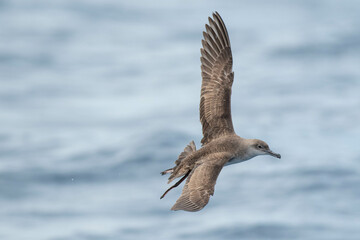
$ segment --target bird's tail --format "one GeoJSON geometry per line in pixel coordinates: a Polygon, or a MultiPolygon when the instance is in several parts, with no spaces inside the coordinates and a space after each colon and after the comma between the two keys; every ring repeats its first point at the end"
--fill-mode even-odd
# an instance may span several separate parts
{"type": "Polygon", "coordinates": [[[182,170],[180,163],[188,156],[192,153],[196,151],[196,147],[194,141],[191,141],[184,149],[184,151],[180,154],[178,158],[175,162],[176,166],[172,168],[166,170],[160,173],[163,175],[164,175],[168,173],[172,174],[170,175],[168,183],[170,183],[173,179],[178,177],[183,176],[181,179],[168,189],[165,192],[160,198],[161,199],[172,189],[176,187],[188,177],[191,171],[192,170],[186,170],[186,172],[181,172],[185,170],[184,169],[182,170]]]}
{"type": "Polygon", "coordinates": [[[173,172],[173,168],[170,168],[161,172],[161,175],[165,175],[169,173],[171,174],[173,172]]]}
{"type": "Polygon", "coordinates": [[[161,175],[170,174],[172,174],[173,173],[175,168],[180,164],[182,160],[186,158],[187,156],[196,151],[196,147],[194,141],[191,141],[184,149],[183,153],[182,151],[178,158],[175,162],[176,167],[170,168],[161,172],[161,175]]]}
{"type": "Polygon", "coordinates": [[[180,154],[178,158],[175,162],[176,165],[179,165],[181,161],[187,157],[187,156],[196,151],[196,147],[194,141],[191,141],[184,149],[182,153],[180,154]]]}

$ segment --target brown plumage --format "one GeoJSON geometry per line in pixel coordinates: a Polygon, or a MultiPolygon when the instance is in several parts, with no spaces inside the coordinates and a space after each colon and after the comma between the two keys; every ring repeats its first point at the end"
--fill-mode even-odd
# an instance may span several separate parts
{"type": "Polygon", "coordinates": [[[213,15],[213,19],[209,18],[209,25],[205,25],[207,32],[203,32],[204,40],[202,40],[201,59],[202,81],[200,108],[200,120],[202,125],[203,135],[201,142],[204,145],[214,139],[224,135],[234,133],[234,131],[231,116],[231,108],[230,104],[231,100],[231,91],[234,75],[232,68],[232,56],[230,42],[225,25],[219,14],[217,12],[213,15]]]}
{"type": "Polygon", "coordinates": [[[187,179],[181,195],[171,210],[199,211],[208,203],[210,196],[214,194],[214,189],[217,178],[223,166],[245,161],[255,156],[267,154],[280,158],[279,154],[273,153],[265,142],[255,139],[245,139],[236,135],[234,131],[231,115],[231,91],[234,75],[232,68],[232,56],[230,42],[227,30],[223,21],[219,14],[216,11],[209,20],[209,24],[205,24],[206,32],[203,32],[204,39],[202,40],[201,59],[202,82],[200,106],[200,120],[202,125],[203,137],[201,141],[203,147],[197,150],[193,141],[186,147],[175,162],[175,167],[163,171],[162,174],[170,173],[168,184],[176,178],[183,177],[165,192],[161,197],[162,198],[173,188],[178,186],[183,180],[187,179]]]}
{"type": "Polygon", "coordinates": [[[221,152],[210,155],[200,161],[196,162],[196,163],[189,176],[184,187],[181,195],[174,205],[170,210],[177,210],[196,211],[200,210],[208,203],[210,196],[214,194],[214,189],[217,178],[220,172],[224,165],[229,159],[231,157],[229,153],[221,152]]]}

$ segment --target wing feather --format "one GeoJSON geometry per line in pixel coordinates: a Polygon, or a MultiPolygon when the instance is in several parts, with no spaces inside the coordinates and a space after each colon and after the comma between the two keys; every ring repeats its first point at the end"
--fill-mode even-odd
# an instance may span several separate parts
{"type": "Polygon", "coordinates": [[[227,31],[224,23],[217,11],[209,20],[209,24],[205,24],[206,32],[203,32],[204,39],[202,41],[201,58],[202,84],[200,104],[200,120],[202,124],[203,135],[202,144],[204,145],[217,138],[229,134],[233,134],[234,132],[231,116],[231,91],[234,75],[232,68],[232,56],[230,43],[227,31]]]}

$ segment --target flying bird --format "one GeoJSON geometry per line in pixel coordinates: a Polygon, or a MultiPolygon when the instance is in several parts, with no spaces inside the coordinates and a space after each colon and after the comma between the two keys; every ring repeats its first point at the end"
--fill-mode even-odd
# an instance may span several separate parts
{"type": "Polygon", "coordinates": [[[190,142],[175,162],[175,166],[162,172],[161,175],[170,174],[168,184],[177,178],[181,178],[178,182],[169,188],[161,197],[162,198],[172,189],[176,187],[182,182],[187,179],[180,196],[171,210],[181,210],[193,212],[203,209],[208,203],[210,196],[214,194],[214,188],[219,174],[224,166],[245,161],[259,155],[270,155],[277,158],[281,158],[281,155],[270,150],[268,144],[261,140],[255,139],[246,139],[237,135],[234,130],[231,115],[231,92],[234,76],[232,68],[233,63],[230,42],[227,30],[223,21],[219,14],[216,11],[209,20],[209,24],[205,25],[206,31],[203,32],[203,36],[201,52],[201,66],[202,82],[200,102],[200,119],[202,126],[203,137],[201,141],[202,147],[197,150],[194,141],[190,142]]]}

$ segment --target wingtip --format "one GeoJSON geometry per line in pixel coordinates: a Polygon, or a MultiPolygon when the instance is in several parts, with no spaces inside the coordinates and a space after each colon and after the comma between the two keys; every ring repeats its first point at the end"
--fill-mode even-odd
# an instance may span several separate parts
{"type": "Polygon", "coordinates": [[[175,203],[170,210],[172,211],[185,210],[183,209],[180,207],[179,207],[177,203],[175,203]]]}
{"type": "Polygon", "coordinates": [[[224,24],[224,22],[222,18],[218,12],[214,12],[216,13],[214,16],[214,21],[216,21],[219,26],[220,28],[221,26],[219,25],[225,25],[224,24]]]}

